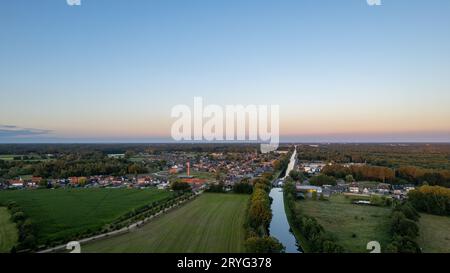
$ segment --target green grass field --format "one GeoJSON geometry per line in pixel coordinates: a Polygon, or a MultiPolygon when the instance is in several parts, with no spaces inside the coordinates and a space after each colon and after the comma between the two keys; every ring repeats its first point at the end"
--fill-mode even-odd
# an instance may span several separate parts
{"type": "Polygon", "coordinates": [[[37,239],[40,244],[50,241],[59,240],[79,234],[87,231],[98,229],[111,222],[122,215],[131,210],[152,202],[156,200],[160,200],[171,195],[170,192],[153,189],[146,189],[142,190],[132,189],[60,189],[56,190],[32,190],[0,191],[0,204],[8,202],[10,200],[16,201],[26,214],[30,218],[37,228],[37,239]]]}
{"type": "MultiPolygon", "coordinates": [[[[46,161],[55,160],[53,159],[43,159],[41,156],[37,155],[8,155],[2,154],[4,155],[0,155],[0,160],[9,161],[13,161],[16,159],[14,158],[26,156],[29,157],[23,161],[35,162],[42,161],[46,161]]],[[[21,159],[17,159],[17,161],[21,161],[23,160],[21,159]]]]}
{"type": "Polygon", "coordinates": [[[0,160],[10,161],[14,160],[15,155],[0,155],[0,160]]]}
{"type": "Polygon", "coordinates": [[[18,232],[14,223],[10,220],[10,216],[9,212],[6,207],[0,207],[0,253],[5,253],[10,251],[13,246],[17,243],[18,237],[18,232]]]}
{"type": "Polygon", "coordinates": [[[419,223],[419,229],[420,235],[417,241],[423,252],[428,253],[450,253],[450,217],[444,216],[439,216],[427,214],[420,214],[421,216],[419,223]]]}
{"type": "Polygon", "coordinates": [[[147,253],[167,253],[171,252],[190,253],[231,253],[244,252],[244,239],[245,235],[244,226],[246,208],[249,196],[247,195],[225,194],[205,193],[189,203],[150,222],[141,228],[133,232],[81,246],[83,252],[99,252],[103,253],[116,252],[147,253]]]}
{"type": "Polygon", "coordinates": [[[389,232],[389,216],[391,212],[390,208],[358,205],[351,204],[350,200],[341,195],[333,195],[329,201],[319,201],[307,200],[297,201],[296,208],[297,213],[302,213],[314,217],[323,226],[325,230],[336,236],[338,244],[344,247],[347,252],[352,252],[363,253],[368,252],[365,247],[369,241],[376,241],[380,242],[382,248],[388,244],[390,239],[389,232]]]}

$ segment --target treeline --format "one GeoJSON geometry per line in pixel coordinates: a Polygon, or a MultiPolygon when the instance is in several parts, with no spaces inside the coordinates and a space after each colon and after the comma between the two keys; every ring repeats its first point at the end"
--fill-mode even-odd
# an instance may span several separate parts
{"type": "Polygon", "coordinates": [[[415,167],[402,167],[395,170],[390,168],[377,166],[365,165],[360,166],[358,165],[354,165],[347,167],[342,165],[334,164],[332,165],[328,165],[323,168],[322,173],[323,174],[337,178],[345,179],[346,177],[350,175],[357,180],[367,180],[376,181],[394,184],[403,184],[410,183],[416,185],[420,185],[424,183],[431,185],[437,185],[445,187],[450,187],[450,172],[445,170],[432,170],[422,169],[415,167]]]}
{"type": "Polygon", "coordinates": [[[259,151],[259,144],[253,143],[226,143],[222,144],[218,143],[162,143],[143,144],[135,143],[117,144],[0,144],[0,154],[6,154],[21,155],[30,153],[43,155],[46,154],[52,154],[56,155],[61,154],[69,154],[83,152],[99,152],[105,154],[123,154],[129,151],[138,153],[140,152],[153,153],[170,152],[174,151],[197,152],[236,152],[240,153],[245,152],[259,151]]]}
{"type": "Polygon", "coordinates": [[[409,202],[419,211],[431,214],[440,215],[445,215],[450,216],[450,189],[444,187],[424,185],[416,189],[409,192],[408,197],[409,202]]]}
{"type": "Polygon", "coordinates": [[[290,224],[293,225],[293,228],[298,230],[307,242],[307,251],[315,253],[339,253],[344,252],[343,247],[336,243],[336,238],[332,234],[325,232],[324,228],[312,217],[297,213],[295,206],[295,196],[296,192],[295,188],[295,184],[291,179],[287,179],[283,188],[284,194],[285,202],[289,211],[288,215],[290,216],[290,224]]]}
{"type": "Polygon", "coordinates": [[[366,163],[372,165],[382,166],[390,168],[398,168],[402,166],[413,166],[421,168],[427,168],[439,170],[450,170],[450,144],[413,144],[410,143],[406,144],[331,144],[309,145],[304,144],[298,146],[298,160],[314,161],[316,160],[340,163],[366,163]]]}
{"type": "Polygon", "coordinates": [[[18,161],[4,161],[0,160],[0,177],[6,179],[10,179],[25,175],[30,175],[39,176],[45,178],[67,178],[73,176],[110,175],[115,175],[119,176],[129,174],[134,174],[147,173],[148,169],[146,165],[142,163],[131,162],[126,159],[109,158],[109,157],[100,153],[89,153],[85,154],[75,153],[77,154],[66,155],[53,160],[36,162],[18,161]]]}
{"type": "Polygon", "coordinates": [[[13,247],[10,251],[13,253],[18,252],[33,250],[37,249],[36,228],[30,218],[29,219],[22,209],[15,201],[10,201],[7,203],[7,207],[11,215],[11,220],[15,223],[18,230],[18,241],[17,245],[13,247]]]}
{"type": "Polygon", "coordinates": [[[284,247],[276,238],[269,236],[269,228],[272,217],[271,205],[271,201],[269,194],[271,187],[271,179],[267,176],[264,178],[258,178],[253,180],[253,192],[250,198],[247,210],[247,217],[245,225],[246,233],[246,237],[245,244],[247,252],[252,253],[277,253],[284,252],[284,247]]]}
{"type": "Polygon", "coordinates": [[[409,202],[405,202],[394,207],[393,211],[391,215],[390,229],[392,240],[387,246],[385,250],[386,252],[397,253],[421,253],[420,248],[415,240],[419,235],[419,228],[417,222],[419,219],[419,214],[409,202]]]}
{"type": "Polygon", "coordinates": [[[415,184],[417,185],[425,183],[425,182],[430,185],[436,185],[446,187],[450,187],[450,171],[446,170],[433,170],[414,167],[410,166],[402,167],[397,169],[396,173],[398,178],[415,184]]]}
{"type": "Polygon", "coordinates": [[[292,154],[292,152],[290,152],[282,156],[274,162],[274,169],[277,173],[277,171],[281,172],[280,175],[280,177],[284,177],[289,163],[290,162],[290,158],[292,154]]]}
{"type": "Polygon", "coordinates": [[[335,164],[331,165],[326,165],[322,170],[323,174],[337,178],[344,179],[349,175],[352,175],[354,179],[359,180],[371,180],[383,182],[395,182],[395,173],[391,168],[384,167],[365,165],[360,166],[354,165],[347,167],[340,165],[335,164]]]}

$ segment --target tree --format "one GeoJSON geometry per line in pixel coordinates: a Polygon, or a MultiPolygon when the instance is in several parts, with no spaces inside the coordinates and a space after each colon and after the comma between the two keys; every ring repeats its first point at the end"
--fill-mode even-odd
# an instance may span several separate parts
{"type": "Polygon", "coordinates": [[[450,215],[450,189],[438,186],[432,186],[424,185],[408,193],[408,199],[412,206],[419,211],[439,215],[450,215]]]}
{"type": "Polygon", "coordinates": [[[333,177],[322,174],[320,174],[320,175],[312,177],[310,180],[310,184],[315,186],[332,185],[336,185],[336,179],[333,177]]]}
{"type": "Polygon", "coordinates": [[[248,252],[251,253],[281,253],[285,251],[284,247],[278,240],[273,237],[266,236],[262,237],[258,237],[254,236],[249,238],[245,241],[245,245],[248,252]]]}
{"type": "Polygon", "coordinates": [[[47,179],[41,179],[38,183],[38,187],[41,188],[48,188],[48,186],[49,184],[47,179]]]}
{"type": "Polygon", "coordinates": [[[289,176],[295,181],[299,181],[301,180],[303,175],[299,171],[293,170],[291,172],[290,170],[289,176]]]}
{"type": "Polygon", "coordinates": [[[262,227],[265,231],[268,229],[272,217],[272,213],[270,207],[270,200],[267,192],[259,188],[255,188],[251,198],[249,210],[249,221],[251,226],[256,230],[262,227]]]}
{"type": "Polygon", "coordinates": [[[82,177],[78,179],[78,185],[82,187],[84,187],[88,182],[88,181],[86,177],[82,177]]]}
{"type": "Polygon", "coordinates": [[[355,182],[355,180],[353,176],[353,175],[350,174],[346,176],[345,177],[346,182],[351,183],[351,182],[355,182]]]}
{"type": "Polygon", "coordinates": [[[19,211],[17,212],[15,212],[12,216],[12,220],[17,223],[18,222],[23,221],[25,218],[25,214],[23,212],[19,211]]]}
{"type": "Polygon", "coordinates": [[[394,210],[397,211],[399,211],[403,213],[407,219],[409,219],[413,221],[418,221],[420,217],[419,213],[417,212],[411,204],[410,202],[406,202],[402,204],[397,206],[394,210]]]}
{"type": "Polygon", "coordinates": [[[313,191],[312,194],[312,200],[316,201],[318,197],[317,191],[313,191]]]}
{"type": "Polygon", "coordinates": [[[244,182],[239,182],[234,184],[233,187],[233,192],[238,193],[251,194],[253,191],[253,187],[248,182],[242,181],[244,182]]]}
{"type": "Polygon", "coordinates": [[[191,190],[191,185],[185,182],[177,181],[175,181],[171,183],[171,189],[175,191],[187,191],[191,190]]]}
{"type": "Polygon", "coordinates": [[[417,237],[419,233],[419,229],[417,225],[413,220],[407,219],[403,213],[398,211],[394,211],[391,217],[391,232],[394,234],[402,236],[406,236],[412,238],[413,238],[417,237]]]}

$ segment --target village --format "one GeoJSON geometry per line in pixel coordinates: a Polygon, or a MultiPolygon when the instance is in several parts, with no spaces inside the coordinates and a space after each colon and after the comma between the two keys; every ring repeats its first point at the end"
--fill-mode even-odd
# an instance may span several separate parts
{"type": "MultiPolygon", "coordinates": [[[[0,183],[0,189],[30,189],[42,187],[49,188],[76,187],[81,187],[90,188],[95,187],[106,188],[135,188],[156,187],[159,189],[165,189],[169,188],[171,182],[178,181],[189,183],[193,190],[204,190],[208,185],[221,182],[229,190],[234,184],[243,180],[258,177],[265,173],[274,171],[274,162],[286,152],[276,152],[268,154],[263,154],[255,152],[223,153],[208,153],[184,152],[176,151],[174,152],[165,152],[158,154],[139,153],[129,160],[133,162],[139,162],[143,164],[151,162],[164,162],[164,166],[162,170],[141,174],[131,174],[119,176],[109,175],[75,176],[56,178],[46,178],[31,175],[21,176],[0,183]]],[[[109,158],[123,159],[126,154],[108,154],[109,158]]]]}
{"type": "MultiPolygon", "coordinates": [[[[140,153],[130,160],[137,162],[151,162],[156,161],[165,162],[164,169],[144,174],[132,174],[120,176],[106,175],[78,176],[45,179],[41,177],[29,175],[8,180],[0,183],[0,190],[11,189],[30,189],[42,187],[51,188],[77,187],[94,188],[138,188],[155,187],[159,189],[167,189],[172,181],[178,180],[190,184],[192,189],[196,191],[207,189],[208,185],[222,183],[226,191],[230,190],[235,183],[260,177],[265,173],[274,171],[274,162],[287,152],[281,151],[264,154],[255,152],[225,153],[187,152],[175,151],[156,154],[140,153]]],[[[312,161],[308,162],[297,162],[293,170],[303,173],[307,179],[295,183],[299,198],[311,197],[314,193],[324,198],[328,198],[333,194],[342,194],[355,197],[369,198],[373,195],[383,196],[398,199],[404,199],[409,191],[415,188],[412,184],[393,185],[386,183],[367,181],[346,181],[342,179],[337,179],[334,185],[325,184],[320,186],[312,185],[309,180],[313,177],[321,174],[322,169],[330,163],[319,161],[312,161]]],[[[109,154],[108,157],[115,158],[124,158],[126,154],[109,154]]],[[[282,186],[282,180],[276,180],[273,186],[282,186]]],[[[351,163],[357,165],[363,165],[360,163],[351,163]]],[[[346,168],[352,164],[345,164],[346,168]]]]}

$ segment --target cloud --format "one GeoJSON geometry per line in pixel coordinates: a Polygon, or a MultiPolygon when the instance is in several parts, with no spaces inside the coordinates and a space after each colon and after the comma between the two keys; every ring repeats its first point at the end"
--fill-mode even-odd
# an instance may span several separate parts
{"type": "Polygon", "coordinates": [[[40,129],[28,128],[24,128],[13,125],[1,125],[0,123],[0,138],[22,137],[33,136],[41,135],[45,135],[53,131],[50,130],[40,129]]]}

